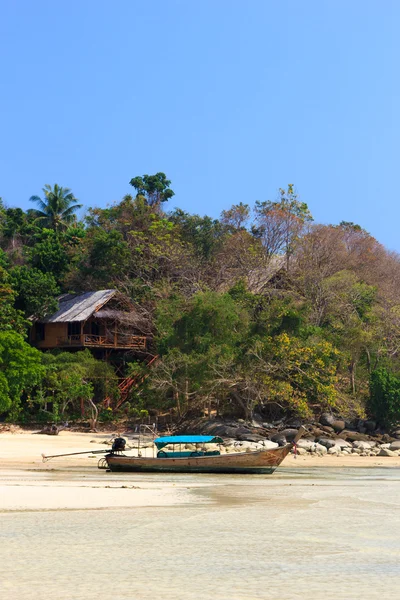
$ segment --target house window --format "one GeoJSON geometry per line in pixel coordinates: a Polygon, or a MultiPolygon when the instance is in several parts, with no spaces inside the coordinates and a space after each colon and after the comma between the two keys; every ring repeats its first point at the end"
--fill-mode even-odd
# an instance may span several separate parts
{"type": "Polygon", "coordinates": [[[80,335],[81,331],[81,323],[79,322],[72,322],[68,323],[68,336],[71,336],[80,335]]]}
{"type": "Polygon", "coordinates": [[[40,342],[45,340],[45,325],[42,323],[36,323],[35,328],[35,340],[36,342],[40,342]]]}

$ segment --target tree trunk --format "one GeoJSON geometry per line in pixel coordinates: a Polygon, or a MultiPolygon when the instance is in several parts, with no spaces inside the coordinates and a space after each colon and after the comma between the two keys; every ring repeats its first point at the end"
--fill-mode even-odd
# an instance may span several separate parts
{"type": "Polygon", "coordinates": [[[97,429],[98,413],[98,409],[92,399],[88,399],[88,402],[90,406],[92,415],[89,419],[90,426],[96,433],[97,429]]]}
{"type": "Polygon", "coordinates": [[[349,367],[350,374],[351,388],[353,396],[356,392],[355,377],[356,360],[352,360],[349,367]]]}

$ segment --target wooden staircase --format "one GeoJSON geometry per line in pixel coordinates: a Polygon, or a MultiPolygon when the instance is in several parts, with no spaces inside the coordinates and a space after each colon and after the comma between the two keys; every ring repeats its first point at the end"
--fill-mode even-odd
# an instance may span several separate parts
{"type": "MultiPolygon", "coordinates": [[[[118,386],[120,393],[120,397],[113,407],[111,404],[111,397],[106,397],[103,403],[105,408],[111,408],[116,411],[128,398],[129,394],[133,387],[137,387],[143,383],[147,377],[148,377],[149,373],[142,376],[132,377],[127,377],[121,380],[118,386]]],[[[156,362],[158,358],[158,355],[152,356],[145,359],[144,363],[146,366],[150,366],[156,362]]]]}

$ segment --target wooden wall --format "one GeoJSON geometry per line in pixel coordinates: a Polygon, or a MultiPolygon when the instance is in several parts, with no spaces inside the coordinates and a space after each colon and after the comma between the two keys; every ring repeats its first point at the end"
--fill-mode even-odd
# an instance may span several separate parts
{"type": "Polygon", "coordinates": [[[58,338],[67,338],[68,332],[68,323],[44,323],[45,331],[45,339],[42,341],[35,341],[35,325],[32,329],[32,335],[31,339],[33,344],[38,348],[54,348],[58,346],[58,338]]]}

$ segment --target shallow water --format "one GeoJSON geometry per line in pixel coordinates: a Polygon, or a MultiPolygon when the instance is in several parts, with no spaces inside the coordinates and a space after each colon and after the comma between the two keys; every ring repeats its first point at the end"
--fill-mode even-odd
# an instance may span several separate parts
{"type": "MultiPolygon", "coordinates": [[[[159,506],[137,506],[96,510],[25,510],[0,512],[0,597],[16,600],[97,600],[102,597],[120,600],[215,600],[294,600],[308,598],[319,600],[382,600],[399,597],[400,573],[400,469],[313,469],[284,469],[271,476],[153,475],[126,476],[90,470],[25,472],[23,476],[24,494],[43,486],[56,487],[82,494],[110,485],[115,498],[133,498],[137,489],[149,486],[159,506]],[[160,506],[167,494],[178,504],[160,506]]],[[[22,472],[9,472],[0,478],[6,486],[20,485],[22,472]]]]}

